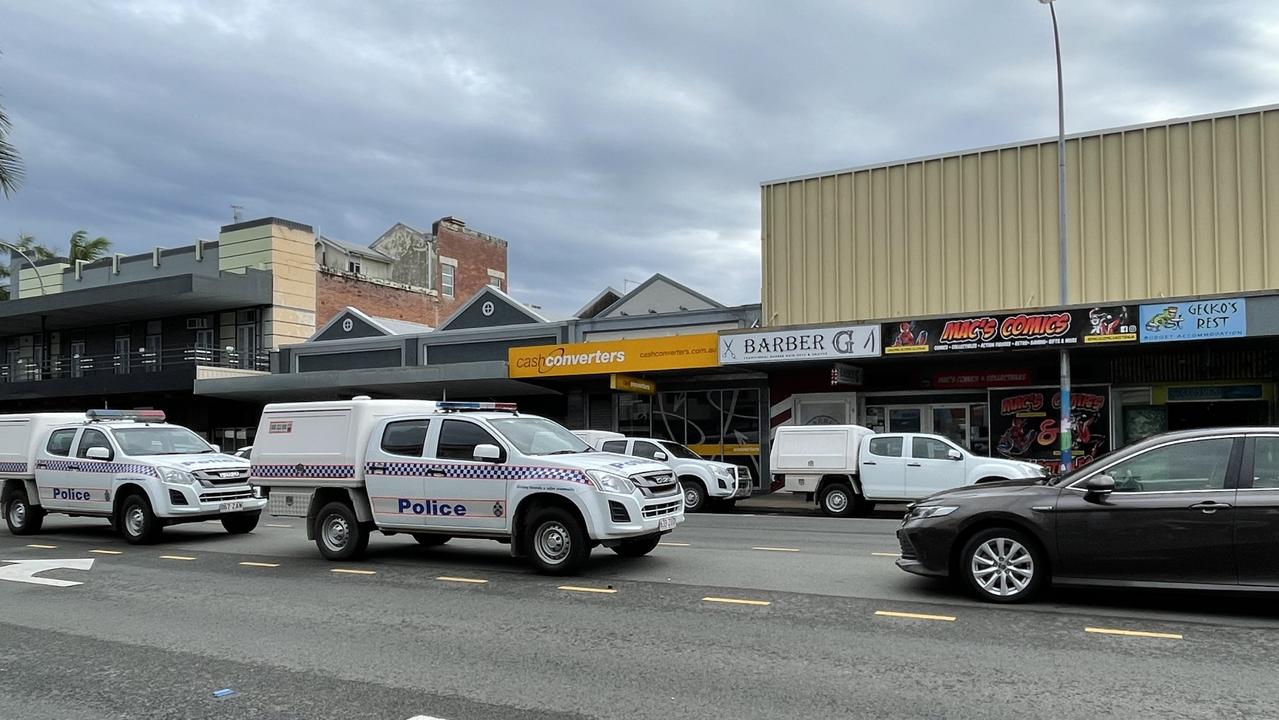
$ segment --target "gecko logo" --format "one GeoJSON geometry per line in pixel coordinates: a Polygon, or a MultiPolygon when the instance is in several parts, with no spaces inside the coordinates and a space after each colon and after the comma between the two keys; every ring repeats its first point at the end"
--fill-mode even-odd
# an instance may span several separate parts
{"type": "Polygon", "coordinates": [[[450,504],[428,499],[420,502],[404,498],[398,498],[397,505],[397,512],[401,514],[408,512],[417,515],[440,516],[451,516],[464,517],[468,511],[464,504],[450,504]]]}

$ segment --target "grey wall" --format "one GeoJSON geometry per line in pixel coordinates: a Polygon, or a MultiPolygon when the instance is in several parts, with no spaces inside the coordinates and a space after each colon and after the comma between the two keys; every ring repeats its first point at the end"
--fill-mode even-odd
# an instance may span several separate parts
{"type": "Polygon", "coordinates": [[[356,338],[377,337],[386,336],[385,332],[352,313],[345,311],[337,316],[332,324],[323,332],[310,341],[314,342],[356,338]],[[343,329],[343,319],[351,319],[353,328],[348,332],[343,329]]]}
{"type": "Polygon", "coordinates": [[[399,367],[402,363],[401,348],[395,348],[309,355],[300,355],[296,358],[298,372],[315,372],[320,371],[371,368],[399,367]]]}
{"type": "Polygon", "coordinates": [[[435,365],[484,361],[506,361],[508,357],[508,348],[552,344],[559,342],[555,336],[541,337],[482,342],[438,344],[427,345],[423,348],[425,352],[424,365],[435,365]]]}
{"type": "Polygon", "coordinates": [[[449,330],[494,327],[537,323],[538,321],[511,303],[508,299],[486,289],[474,302],[447,323],[441,326],[440,330],[449,330]],[[493,313],[489,317],[482,314],[485,302],[493,302],[493,313]]]}

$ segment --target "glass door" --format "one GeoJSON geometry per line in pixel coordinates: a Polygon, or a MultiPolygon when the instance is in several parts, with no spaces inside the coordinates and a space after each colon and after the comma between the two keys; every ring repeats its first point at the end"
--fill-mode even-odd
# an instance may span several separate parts
{"type": "Polygon", "coordinates": [[[970,448],[969,417],[969,405],[934,405],[931,409],[931,432],[949,439],[964,448],[970,448]]]}
{"type": "Polygon", "coordinates": [[[237,327],[237,335],[236,350],[238,354],[238,367],[245,369],[256,369],[256,359],[258,351],[257,332],[257,325],[241,325],[237,327]]]}
{"type": "Polygon", "coordinates": [[[117,337],[114,344],[115,354],[114,360],[116,374],[128,374],[130,367],[130,359],[131,345],[129,337],[117,337]]]}

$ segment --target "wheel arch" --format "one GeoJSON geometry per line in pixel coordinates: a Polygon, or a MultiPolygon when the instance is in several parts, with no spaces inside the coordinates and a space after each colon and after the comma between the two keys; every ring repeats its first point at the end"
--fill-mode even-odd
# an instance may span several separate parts
{"type": "Polygon", "coordinates": [[[596,534],[589,520],[589,514],[584,512],[575,500],[560,494],[545,492],[536,492],[519,498],[512,514],[511,531],[511,551],[513,556],[523,557],[528,550],[524,547],[524,537],[529,517],[538,510],[547,507],[556,507],[567,511],[578,520],[589,539],[593,539],[596,534]]]}
{"type": "Polygon", "coordinates": [[[306,532],[307,540],[315,541],[315,521],[321,509],[332,502],[340,502],[350,506],[355,513],[358,521],[371,521],[371,512],[366,510],[363,517],[361,517],[361,504],[357,502],[348,488],[338,487],[318,487],[313,491],[307,512],[306,521],[306,532]]]}
{"type": "Polygon", "coordinates": [[[112,515],[113,521],[119,514],[125,500],[134,495],[141,495],[146,499],[155,513],[156,503],[145,484],[137,480],[127,479],[114,483],[112,499],[112,515]]]}
{"type": "Polygon", "coordinates": [[[821,495],[829,485],[841,483],[849,485],[857,495],[864,497],[859,481],[856,475],[839,474],[829,474],[822,477],[815,492],[815,497],[819,499],[821,495]]]}
{"type": "Polygon", "coordinates": [[[985,530],[1003,528],[1016,530],[1029,538],[1037,547],[1047,567],[1047,578],[1051,580],[1055,559],[1050,544],[1032,524],[1014,515],[1000,515],[980,519],[965,526],[956,536],[951,548],[948,564],[949,577],[959,577],[961,557],[964,548],[973,536],[985,530]]]}

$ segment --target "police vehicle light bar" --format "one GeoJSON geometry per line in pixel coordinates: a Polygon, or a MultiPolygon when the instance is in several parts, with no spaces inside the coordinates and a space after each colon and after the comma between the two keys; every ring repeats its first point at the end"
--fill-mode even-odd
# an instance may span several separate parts
{"type": "Polygon", "coordinates": [[[124,410],[102,409],[89,409],[86,414],[90,421],[125,421],[148,422],[165,422],[166,417],[164,412],[160,410],[124,410]]]}
{"type": "Polygon", "coordinates": [[[491,402],[440,401],[436,404],[438,409],[445,412],[478,411],[483,411],[506,412],[516,413],[518,410],[517,403],[491,402]]]}

